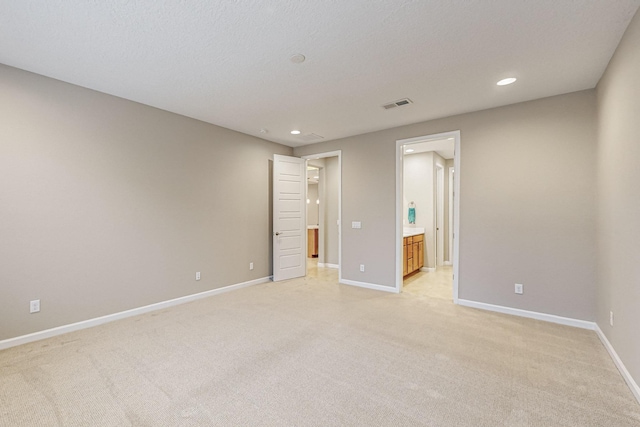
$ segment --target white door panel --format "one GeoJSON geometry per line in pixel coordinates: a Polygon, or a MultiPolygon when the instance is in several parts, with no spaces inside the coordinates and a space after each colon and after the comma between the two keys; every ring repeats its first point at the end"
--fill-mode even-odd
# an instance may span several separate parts
{"type": "Polygon", "coordinates": [[[273,280],[277,281],[304,276],[306,271],[306,160],[298,158],[278,155],[274,155],[273,180],[273,192],[274,196],[273,207],[273,280]]]}

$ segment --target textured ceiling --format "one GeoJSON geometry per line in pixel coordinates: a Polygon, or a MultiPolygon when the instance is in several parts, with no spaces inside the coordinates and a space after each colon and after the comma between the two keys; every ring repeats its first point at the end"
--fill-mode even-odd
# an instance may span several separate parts
{"type": "Polygon", "coordinates": [[[6,64],[292,146],[304,145],[304,134],[315,133],[328,140],[435,118],[595,87],[640,0],[383,0],[315,0],[196,0],[192,1],[126,0],[0,0],[0,63],[6,64]],[[415,103],[388,111],[381,105],[407,96],[415,103]],[[512,86],[498,87],[494,83],[507,75],[520,79],[512,86]],[[298,65],[288,59],[295,53],[304,54],[308,60],[298,65]],[[289,135],[290,129],[301,129],[302,136],[289,135]]]}

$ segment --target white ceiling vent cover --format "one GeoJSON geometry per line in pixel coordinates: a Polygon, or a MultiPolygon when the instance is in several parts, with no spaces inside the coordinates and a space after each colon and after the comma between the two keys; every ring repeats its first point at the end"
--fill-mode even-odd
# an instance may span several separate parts
{"type": "Polygon", "coordinates": [[[300,139],[306,142],[318,141],[324,139],[324,137],[316,134],[314,133],[310,133],[308,134],[302,135],[301,134],[300,139]]]}
{"type": "Polygon", "coordinates": [[[414,103],[408,98],[404,98],[404,99],[399,100],[383,105],[383,108],[387,110],[390,109],[407,105],[414,103]]]}

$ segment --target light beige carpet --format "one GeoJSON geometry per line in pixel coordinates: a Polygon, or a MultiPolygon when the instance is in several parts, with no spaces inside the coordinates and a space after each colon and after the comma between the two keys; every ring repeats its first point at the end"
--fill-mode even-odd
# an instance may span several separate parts
{"type": "Polygon", "coordinates": [[[640,409],[594,332],[454,306],[443,292],[424,290],[430,281],[416,276],[402,295],[390,294],[336,284],[336,270],[311,269],[309,278],[255,286],[168,309],[53,338],[0,352],[0,426],[321,426],[640,426],[640,409]]]}

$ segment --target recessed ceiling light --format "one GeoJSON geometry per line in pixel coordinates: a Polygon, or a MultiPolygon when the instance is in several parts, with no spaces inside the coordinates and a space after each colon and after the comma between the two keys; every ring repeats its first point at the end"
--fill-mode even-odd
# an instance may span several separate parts
{"type": "Polygon", "coordinates": [[[451,138],[447,138],[447,140],[454,140],[454,139],[452,136],[451,138]]]}
{"type": "Polygon", "coordinates": [[[512,77],[510,78],[506,78],[501,80],[497,82],[497,85],[501,86],[508,85],[514,83],[517,79],[512,77]]]}
{"type": "Polygon", "coordinates": [[[409,149],[411,148],[407,149],[406,148],[405,153],[410,153],[414,152],[414,149],[409,149]]]}
{"type": "Polygon", "coordinates": [[[290,133],[293,135],[298,135],[302,132],[299,130],[292,130],[290,133]]]}

